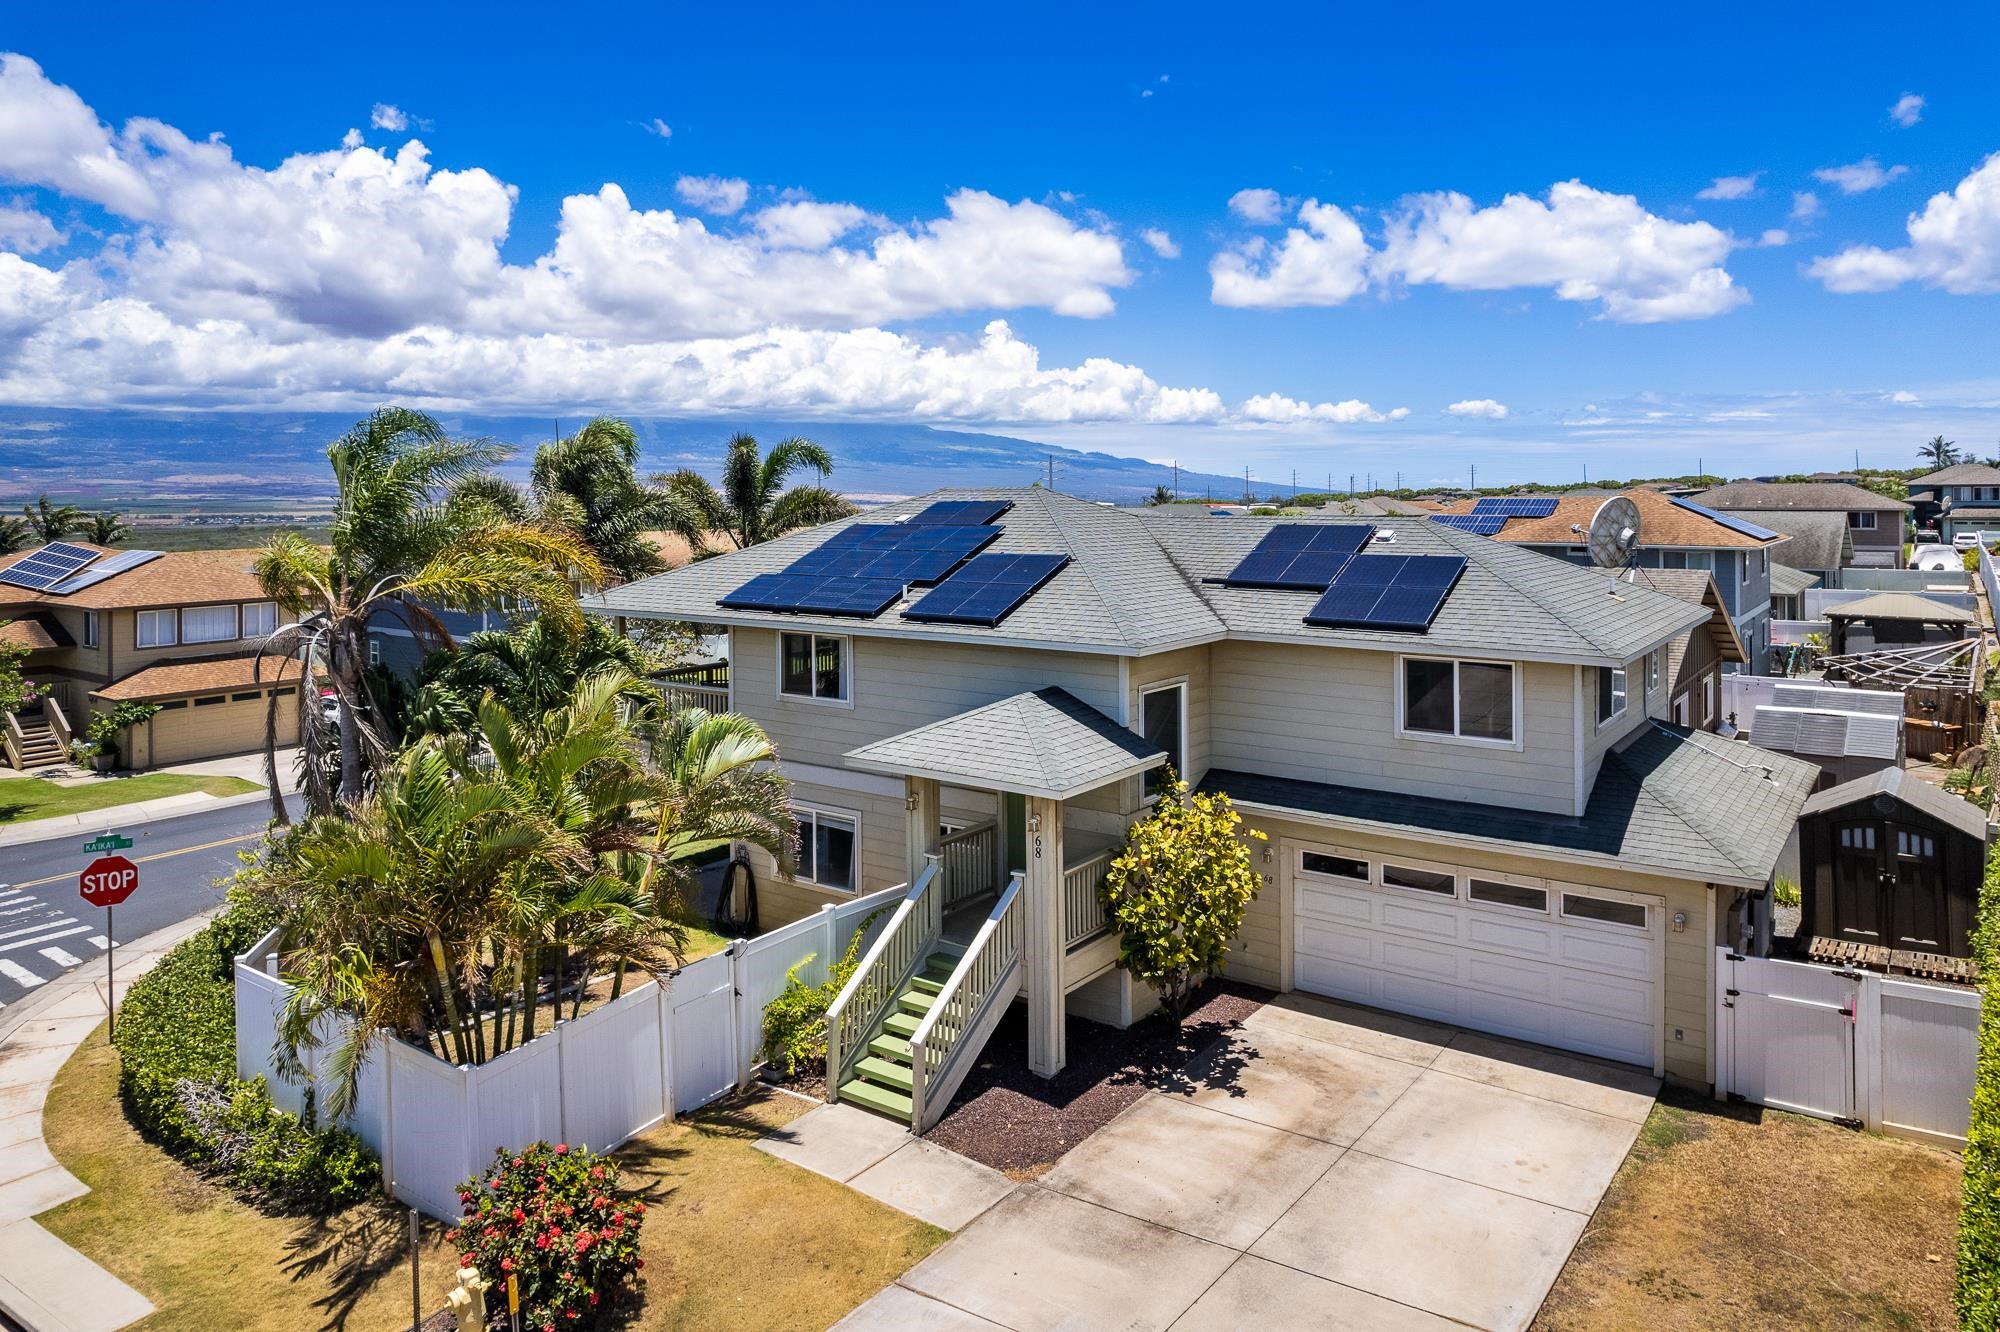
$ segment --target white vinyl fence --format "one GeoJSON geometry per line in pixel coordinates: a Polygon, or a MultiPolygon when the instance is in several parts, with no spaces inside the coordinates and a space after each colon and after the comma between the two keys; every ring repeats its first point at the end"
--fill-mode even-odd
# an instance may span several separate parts
{"type": "Polygon", "coordinates": [[[1960,1148],[1965,1146],[1975,1068],[1979,997],[1975,990],[1890,977],[1877,973],[1775,959],[1749,958],[1717,949],[1717,1091],[1752,1102],[1960,1148]]]}
{"type": "MultiPolygon", "coordinates": [[[[782,991],[792,966],[807,984],[821,983],[858,928],[875,915],[861,945],[865,949],[905,890],[899,886],[842,903],[691,964],[659,982],[642,986],[481,1066],[456,1066],[392,1036],[377,1042],[364,1065],[349,1126],[382,1158],[387,1186],[396,1197],[438,1218],[455,1218],[457,1185],[483,1168],[497,1150],[549,1139],[604,1150],[746,1084],[756,1071],[763,1009],[782,991]]],[[[274,931],[235,961],[237,1069],[242,1078],[266,1077],[274,1103],[296,1114],[303,1109],[310,1080],[325,1064],[336,1032],[329,1019],[317,1047],[300,1050],[304,1079],[283,1077],[277,1051],[278,1020],[292,987],[278,976],[274,931]]]]}

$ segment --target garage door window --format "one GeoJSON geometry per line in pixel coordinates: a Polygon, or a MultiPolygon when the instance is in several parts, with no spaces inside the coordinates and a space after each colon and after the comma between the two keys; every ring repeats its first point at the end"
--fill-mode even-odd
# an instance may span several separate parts
{"type": "Polygon", "coordinates": [[[1362,860],[1308,851],[1301,854],[1301,868],[1306,872],[1365,883],[1371,882],[1369,863],[1362,860]]]}
{"type": "Polygon", "coordinates": [[[1495,881],[1472,879],[1469,883],[1468,895],[1472,901],[1541,913],[1547,911],[1548,897],[1545,890],[1495,881]]]}
{"type": "Polygon", "coordinates": [[[1407,658],[1403,662],[1402,732],[1407,735],[1510,744],[1515,740],[1514,667],[1505,663],[1407,658]]]}
{"type": "Polygon", "coordinates": [[[1577,894],[1565,893],[1563,897],[1563,914],[1568,917],[1618,925],[1642,930],[1646,928],[1646,910],[1644,905],[1577,894]]]}
{"type": "Polygon", "coordinates": [[[1385,886],[1396,887],[1454,897],[1456,890],[1456,878],[1451,874],[1384,863],[1382,870],[1382,880],[1385,886]]]}

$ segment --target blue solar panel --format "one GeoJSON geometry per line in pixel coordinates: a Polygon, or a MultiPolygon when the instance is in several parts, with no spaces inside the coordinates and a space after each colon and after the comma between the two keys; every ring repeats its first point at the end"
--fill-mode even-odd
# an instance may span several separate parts
{"type": "Polygon", "coordinates": [[[1686,499],[1676,497],[1672,499],[1672,503],[1683,509],[1716,522],[1740,534],[1759,540],[1770,540],[1779,537],[1780,533],[1695,503],[1686,499]]]}
{"type": "Polygon", "coordinates": [[[997,625],[1069,563],[1069,556],[1040,554],[979,555],[904,611],[902,617],[916,621],[991,626],[997,625]]]}
{"type": "Polygon", "coordinates": [[[761,610],[783,613],[809,613],[867,618],[878,615],[903,595],[903,584],[892,580],[843,578],[791,573],[761,574],[717,601],[723,608],[761,610]]]}
{"type": "Polygon", "coordinates": [[[1371,525],[1323,524],[1281,524],[1273,527],[1224,579],[1214,580],[1228,586],[1289,590],[1324,590],[1333,580],[1342,565],[1371,540],[1376,529],[1371,525]]]}
{"type": "Polygon", "coordinates": [[[966,526],[990,524],[1013,507],[1012,501],[974,500],[970,501],[949,501],[934,503],[904,521],[907,525],[966,526]]]}
{"type": "Polygon", "coordinates": [[[1380,629],[1423,632],[1427,629],[1467,564],[1461,556],[1397,556],[1365,555],[1352,559],[1305,617],[1305,623],[1319,627],[1380,629]]]}
{"type": "Polygon", "coordinates": [[[1507,518],[1518,517],[1543,518],[1554,514],[1558,502],[1552,497],[1504,497],[1500,498],[1481,498],[1475,502],[1473,514],[1497,514],[1507,518]]]}
{"type": "Polygon", "coordinates": [[[99,551],[62,542],[52,542],[38,549],[0,572],[0,582],[30,590],[46,591],[99,558],[99,551]]]}
{"type": "Polygon", "coordinates": [[[785,573],[857,578],[894,578],[906,584],[935,582],[945,577],[958,564],[1000,537],[1003,529],[989,526],[923,527],[872,524],[848,527],[787,566],[785,573]]]}
{"type": "Polygon", "coordinates": [[[1495,536],[1503,530],[1506,516],[1498,514],[1472,513],[1468,514],[1431,514],[1430,522],[1484,536],[1495,536]]]}
{"type": "Polygon", "coordinates": [[[1372,525],[1360,524],[1310,523],[1287,523],[1273,526],[1259,543],[1259,549],[1283,549],[1355,552],[1367,544],[1377,529],[1372,525]]]}

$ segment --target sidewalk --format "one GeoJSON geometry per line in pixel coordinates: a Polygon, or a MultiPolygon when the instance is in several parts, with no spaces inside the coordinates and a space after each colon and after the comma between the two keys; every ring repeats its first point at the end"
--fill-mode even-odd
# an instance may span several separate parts
{"type": "MultiPolygon", "coordinates": [[[[77,814],[59,815],[0,826],[0,847],[75,837],[79,833],[94,833],[113,826],[123,827],[205,811],[270,802],[268,788],[232,796],[218,797],[198,792],[112,806],[77,814]]],[[[263,784],[263,761],[261,753],[195,762],[150,771],[198,776],[233,776],[263,784]]],[[[297,789],[292,750],[278,751],[279,788],[288,795],[297,789]]]]}
{"type": "MultiPolygon", "coordinates": [[[[31,1217],[90,1190],[51,1157],[42,1136],[42,1111],[51,1083],[63,1064],[104,1019],[103,979],[91,969],[77,969],[0,1013],[0,1311],[31,1332],[113,1332],[153,1312],[146,1298],[36,1224],[31,1217]]],[[[207,914],[186,920],[119,948],[114,975],[118,998],[171,947],[209,923],[207,914]]]]}

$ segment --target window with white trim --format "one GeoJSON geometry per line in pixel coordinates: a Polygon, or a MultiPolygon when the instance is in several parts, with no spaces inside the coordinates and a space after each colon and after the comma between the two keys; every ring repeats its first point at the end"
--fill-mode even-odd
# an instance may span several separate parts
{"type": "Polygon", "coordinates": [[[277,626],[277,608],[274,602],[246,603],[242,608],[242,637],[248,639],[265,637],[274,632],[277,626]]]}
{"type": "Polygon", "coordinates": [[[1649,694],[1657,692],[1661,686],[1665,651],[1662,648],[1647,656],[1646,677],[1646,687],[1649,694]]]}
{"type": "Polygon", "coordinates": [[[161,610],[144,610],[137,612],[135,629],[137,646],[141,648],[157,647],[174,645],[177,641],[177,625],[176,612],[171,609],[161,610]]]}
{"type": "Polygon", "coordinates": [[[87,648],[98,648],[98,620],[97,611],[83,611],[82,628],[82,647],[87,648]]]}
{"type": "Polygon", "coordinates": [[[1848,513],[1848,525],[1850,529],[1870,531],[1875,530],[1877,525],[1877,514],[1872,511],[1860,511],[1848,513]]]}
{"type": "Polygon", "coordinates": [[[1166,753],[1168,763],[1145,771],[1143,793],[1148,800],[1157,797],[1165,779],[1166,766],[1170,766],[1184,781],[1188,779],[1185,758],[1186,685],[1176,682],[1142,689],[1140,698],[1141,734],[1147,743],[1166,753]]]}
{"type": "Polygon", "coordinates": [[[780,635],[779,690],[782,696],[816,701],[845,703],[849,700],[848,683],[849,640],[840,636],[806,633],[785,633],[780,635]]]}
{"type": "Polygon", "coordinates": [[[852,893],[856,887],[859,824],[858,817],[805,806],[794,806],[792,812],[798,828],[799,842],[797,873],[799,877],[819,886],[852,893]]]}
{"type": "Polygon", "coordinates": [[[1300,867],[1303,872],[1365,883],[1371,882],[1370,864],[1366,860],[1312,851],[1302,851],[1300,855],[1300,867]]]}
{"type": "Polygon", "coordinates": [[[1597,720],[1600,725],[1605,724],[1625,711],[1627,704],[1627,671],[1623,668],[1598,667],[1597,672],[1597,720]]]}
{"type": "Polygon", "coordinates": [[[1401,732],[1412,736],[1449,738],[1511,744],[1515,739],[1515,671],[1512,663],[1468,660],[1407,657],[1402,659],[1401,732]]]}
{"type": "Polygon", "coordinates": [[[185,608],[181,614],[181,631],[182,641],[189,644],[231,641],[238,638],[238,621],[237,608],[234,604],[185,608]]]}

